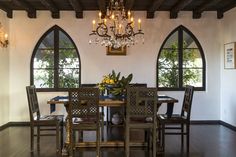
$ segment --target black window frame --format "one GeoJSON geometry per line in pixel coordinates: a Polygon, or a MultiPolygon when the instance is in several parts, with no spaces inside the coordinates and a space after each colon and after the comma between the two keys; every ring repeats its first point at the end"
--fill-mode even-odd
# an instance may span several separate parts
{"type": "Polygon", "coordinates": [[[40,45],[47,35],[51,33],[52,32],[54,32],[54,88],[37,88],[37,92],[49,92],[64,91],[68,91],[68,88],[59,88],[59,48],[59,31],[60,31],[66,35],[73,45],[76,51],[78,57],[79,63],[79,78],[78,83],[80,87],[81,83],[81,62],[79,52],[76,45],[70,36],[61,28],[57,25],[55,25],[52,27],[44,33],[38,41],[35,47],[34,48],[31,58],[30,67],[30,84],[33,85],[34,85],[34,59],[38,49],[40,45]]]}
{"type": "Polygon", "coordinates": [[[156,72],[156,85],[159,91],[184,91],[185,89],[185,87],[183,85],[183,33],[184,31],[193,39],[197,46],[199,50],[202,60],[202,71],[203,69],[202,76],[202,87],[195,87],[194,90],[199,91],[205,91],[206,87],[206,65],[205,56],[201,45],[197,38],[196,38],[192,32],[182,25],[180,25],[171,32],[166,38],[162,44],[162,45],[159,51],[157,59],[156,72]],[[165,44],[168,40],[175,32],[178,32],[178,56],[179,54],[178,61],[178,66],[179,80],[179,86],[178,88],[174,87],[159,87],[158,80],[159,72],[158,61],[159,63],[159,58],[163,49],[165,44]]]}

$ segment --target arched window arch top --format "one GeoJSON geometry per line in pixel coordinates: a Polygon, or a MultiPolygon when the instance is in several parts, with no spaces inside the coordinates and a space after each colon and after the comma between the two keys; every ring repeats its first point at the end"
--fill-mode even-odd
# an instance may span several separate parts
{"type": "Polygon", "coordinates": [[[157,87],[161,90],[183,90],[186,85],[194,85],[196,90],[205,90],[205,59],[202,47],[197,39],[188,29],[181,25],[171,32],[165,40],[162,45],[159,52],[157,60],[157,87]]]}
{"type": "Polygon", "coordinates": [[[51,28],[40,38],[35,47],[31,59],[31,84],[34,84],[39,91],[63,91],[69,88],[74,88],[79,87],[80,83],[81,75],[81,70],[80,59],[79,54],[76,46],[70,36],[62,29],[56,25],[51,28]]]}

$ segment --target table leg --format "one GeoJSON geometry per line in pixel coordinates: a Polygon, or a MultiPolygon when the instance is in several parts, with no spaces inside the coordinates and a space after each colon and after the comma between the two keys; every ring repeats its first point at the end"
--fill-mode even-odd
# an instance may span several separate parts
{"type": "Polygon", "coordinates": [[[166,114],[169,119],[172,115],[173,111],[174,103],[167,103],[167,110],[166,114]]]}

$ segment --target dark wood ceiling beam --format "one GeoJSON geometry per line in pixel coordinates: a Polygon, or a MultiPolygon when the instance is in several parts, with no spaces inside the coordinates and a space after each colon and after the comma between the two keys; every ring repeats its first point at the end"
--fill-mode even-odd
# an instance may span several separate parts
{"type": "Polygon", "coordinates": [[[126,10],[131,10],[133,8],[134,2],[136,0],[126,0],[126,3],[124,5],[126,10]]]}
{"type": "Polygon", "coordinates": [[[224,15],[224,13],[233,8],[236,7],[236,0],[232,1],[225,6],[217,10],[217,17],[218,19],[222,19],[224,15]]]}
{"type": "Polygon", "coordinates": [[[154,18],[154,14],[156,10],[157,11],[160,7],[164,0],[153,0],[152,4],[150,6],[147,11],[147,18],[154,18]]]}
{"type": "Polygon", "coordinates": [[[80,0],[69,0],[69,1],[75,12],[76,16],[76,18],[83,18],[83,11],[80,0]]]}
{"type": "Polygon", "coordinates": [[[27,13],[29,18],[36,18],[36,10],[30,3],[25,1],[26,0],[15,0],[12,2],[19,6],[23,8],[24,8],[24,11],[25,9],[27,13]]]}
{"type": "Polygon", "coordinates": [[[8,18],[12,18],[13,16],[13,11],[7,6],[2,2],[0,2],[0,9],[6,12],[8,18]]]}
{"type": "Polygon", "coordinates": [[[210,0],[212,1],[207,1],[200,6],[196,9],[193,11],[193,18],[196,19],[201,18],[201,16],[202,12],[208,8],[209,7],[215,4],[217,4],[221,1],[223,0],[210,0]]]}
{"type": "Polygon", "coordinates": [[[175,6],[171,8],[170,13],[170,18],[173,19],[178,17],[178,12],[185,8],[185,6],[186,6],[190,3],[191,3],[192,0],[182,0],[178,2],[175,6]]]}
{"type": "Polygon", "coordinates": [[[55,5],[53,1],[49,0],[40,0],[40,1],[45,7],[51,11],[51,14],[52,18],[60,18],[60,12],[56,5],[55,5]]]}

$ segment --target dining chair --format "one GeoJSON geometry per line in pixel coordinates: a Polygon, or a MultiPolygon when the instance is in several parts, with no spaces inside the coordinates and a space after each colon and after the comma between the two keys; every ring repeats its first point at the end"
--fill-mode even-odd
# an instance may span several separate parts
{"type": "MultiPolygon", "coordinates": [[[[102,105],[100,108],[100,113],[101,127],[101,139],[103,142],[104,138],[104,123],[105,125],[104,120],[104,116],[105,118],[104,112],[104,108],[102,105]]],[[[86,87],[97,88],[98,85],[93,83],[88,83],[90,84],[87,83],[85,84],[81,84],[80,87],[86,87]]],[[[101,91],[100,90],[100,95],[102,95],[101,91]]],[[[80,135],[83,136],[83,134],[80,135]]]]}
{"type": "Polygon", "coordinates": [[[166,115],[168,114],[158,114],[157,117],[157,121],[159,133],[159,138],[162,150],[163,151],[165,151],[165,135],[181,135],[181,149],[183,149],[184,137],[185,134],[186,136],[187,148],[187,152],[189,152],[189,142],[190,124],[190,120],[192,103],[194,88],[193,86],[186,85],[183,101],[182,109],[180,114],[172,114],[172,116],[170,117],[166,115]],[[165,132],[168,130],[169,130],[169,132],[165,132]]]}
{"type": "Polygon", "coordinates": [[[152,144],[153,157],[157,156],[156,155],[156,125],[157,97],[157,89],[155,88],[139,87],[127,87],[127,101],[125,117],[125,149],[126,157],[130,157],[130,131],[133,129],[140,129],[146,131],[148,131],[149,135],[149,146],[150,148],[152,144]]]}
{"type": "Polygon", "coordinates": [[[37,149],[39,152],[40,148],[40,136],[56,136],[56,149],[57,155],[61,154],[61,152],[63,145],[63,115],[41,115],[39,107],[37,95],[35,86],[33,85],[29,86],[26,86],[27,95],[28,101],[29,112],[30,116],[30,120],[31,148],[31,152],[35,151],[34,150],[34,136],[37,136],[37,149]],[[34,130],[36,126],[37,129],[36,132],[36,135],[34,130]],[[52,131],[54,132],[56,133],[52,133],[52,131]],[[61,147],[60,145],[61,143],[61,147]]]}
{"type": "Polygon", "coordinates": [[[76,149],[76,144],[80,143],[76,141],[74,135],[75,137],[75,132],[86,131],[96,131],[96,156],[98,157],[100,153],[100,127],[101,123],[100,123],[99,102],[99,89],[97,88],[81,87],[80,88],[74,89],[70,89],[69,92],[69,108],[68,113],[70,128],[70,144],[69,142],[70,148],[70,152],[71,156],[74,156],[74,153],[76,149]]]}

